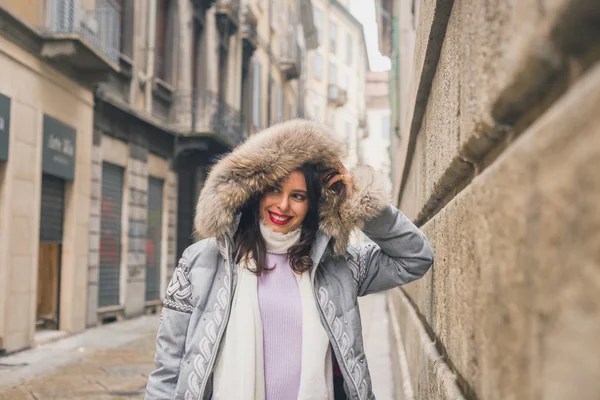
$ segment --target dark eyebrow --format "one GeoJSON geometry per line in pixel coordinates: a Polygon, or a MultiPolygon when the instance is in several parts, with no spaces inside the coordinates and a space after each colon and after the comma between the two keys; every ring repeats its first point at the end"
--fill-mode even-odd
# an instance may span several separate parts
{"type": "Polygon", "coordinates": [[[307,191],[301,190],[294,190],[293,193],[297,193],[307,195],[307,191]]]}

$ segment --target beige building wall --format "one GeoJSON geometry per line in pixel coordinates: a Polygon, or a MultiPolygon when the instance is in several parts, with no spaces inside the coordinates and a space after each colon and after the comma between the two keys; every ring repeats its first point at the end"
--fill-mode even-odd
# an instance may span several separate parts
{"type": "MultiPolygon", "coordinates": [[[[252,109],[259,107],[260,119],[260,126],[254,126],[254,131],[278,122],[277,113],[278,104],[277,88],[281,89],[281,120],[297,117],[298,109],[298,79],[286,79],[282,68],[283,54],[289,43],[286,36],[292,33],[298,42],[300,32],[297,25],[299,21],[299,11],[295,0],[285,0],[273,2],[273,8],[269,0],[244,0],[241,4],[249,6],[257,19],[258,45],[252,56],[249,78],[251,87],[254,91],[254,76],[257,72],[256,63],[260,64],[260,95],[256,104],[252,92],[250,95],[252,99],[252,109]]],[[[252,121],[252,115],[247,117],[252,121]]]]}
{"type": "MultiPolygon", "coordinates": [[[[89,233],[90,249],[86,325],[91,326],[116,319],[131,317],[158,310],[165,287],[172,274],[175,262],[177,187],[177,177],[173,170],[172,153],[167,148],[172,145],[173,137],[169,130],[177,127],[175,118],[179,99],[190,101],[192,76],[191,62],[192,24],[192,3],[182,0],[171,0],[166,23],[167,27],[165,37],[164,54],[159,54],[156,41],[162,33],[157,31],[158,1],[124,2],[121,16],[127,21],[122,25],[123,42],[132,42],[130,52],[127,47],[121,49],[121,56],[132,72],[120,85],[114,85],[115,80],[125,78],[120,75],[114,75],[101,85],[102,103],[96,110],[93,155],[92,205],[91,216],[93,228],[89,233]],[[102,288],[101,265],[102,186],[103,162],[123,168],[123,189],[118,292],[119,296],[118,304],[99,307],[99,293],[109,285],[102,288]],[[157,178],[163,181],[159,277],[160,298],[147,301],[145,297],[148,280],[147,246],[149,177],[157,178]],[[165,96],[174,99],[165,112],[157,111],[165,96]],[[158,68],[162,62],[167,64],[166,77],[161,77],[158,68]],[[158,156],[156,152],[156,140],[161,140],[165,147],[158,156]]],[[[208,25],[214,17],[214,10],[207,20],[208,25]]]]}
{"type": "MultiPolygon", "coordinates": [[[[550,2],[541,7],[528,3],[462,1],[421,3],[414,13],[416,29],[414,47],[400,29],[400,56],[414,60],[402,81],[400,138],[406,148],[406,163],[396,166],[402,170],[394,202],[426,233],[434,248],[435,264],[424,278],[389,294],[398,397],[421,399],[597,399],[600,388],[599,344],[600,330],[600,212],[597,206],[600,195],[600,118],[600,72],[597,21],[600,16],[600,3],[589,0],[550,2]]],[[[412,1],[394,1],[394,15],[401,16],[412,1]]]]}
{"type": "Polygon", "coordinates": [[[0,348],[9,352],[33,345],[36,321],[37,283],[41,196],[42,160],[42,121],[44,113],[76,129],[75,181],[66,184],[60,285],[59,326],[62,331],[77,332],[85,329],[85,299],[86,293],[90,196],[93,111],[93,96],[91,91],[75,83],[14,43],[0,36],[0,69],[3,77],[0,81],[0,92],[12,99],[11,114],[9,158],[3,167],[0,234],[0,331],[0,348]]]}
{"type": "Polygon", "coordinates": [[[365,88],[368,65],[363,28],[361,24],[350,14],[349,10],[339,3],[326,0],[313,0],[313,6],[315,17],[315,24],[319,30],[319,47],[308,52],[308,67],[306,109],[309,115],[314,119],[328,124],[335,133],[346,142],[347,150],[347,156],[344,161],[348,167],[354,167],[358,162],[359,140],[363,133],[359,126],[359,120],[366,115],[365,88]],[[346,91],[347,101],[341,106],[331,104],[328,98],[328,90],[332,74],[338,87],[346,91]],[[331,23],[335,24],[336,40],[335,52],[331,45],[331,23]],[[351,56],[348,58],[348,38],[351,38],[351,56]],[[331,73],[332,67],[337,72],[331,73]]]}

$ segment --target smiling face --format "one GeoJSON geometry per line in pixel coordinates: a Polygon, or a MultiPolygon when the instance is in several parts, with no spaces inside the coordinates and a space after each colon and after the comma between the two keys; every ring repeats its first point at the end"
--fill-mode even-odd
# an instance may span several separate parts
{"type": "Polygon", "coordinates": [[[285,234],[296,229],[301,226],[309,210],[309,202],[307,192],[306,180],[303,173],[299,171],[293,171],[287,178],[282,180],[273,188],[265,192],[259,202],[260,216],[267,226],[276,232],[285,234]]]}

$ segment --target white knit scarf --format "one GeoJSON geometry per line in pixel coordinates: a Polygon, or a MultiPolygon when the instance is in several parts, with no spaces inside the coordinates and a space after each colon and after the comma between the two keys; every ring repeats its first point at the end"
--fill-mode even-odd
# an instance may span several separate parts
{"type": "MultiPolygon", "coordinates": [[[[221,352],[215,368],[213,380],[213,400],[265,400],[262,323],[257,292],[257,276],[250,271],[254,269],[254,260],[238,264],[238,281],[231,312],[221,352]]],[[[310,280],[310,273],[307,271],[301,275],[295,274],[298,281],[302,310],[302,352],[300,386],[297,400],[333,400],[333,375],[329,340],[326,332],[321,323],[310,280]]],[[[261,222],[261,233],[266,243],[268,253],[285,254],[288,249],[300,241],[301,228],[284,235],[273,231],[261,222]]]]}

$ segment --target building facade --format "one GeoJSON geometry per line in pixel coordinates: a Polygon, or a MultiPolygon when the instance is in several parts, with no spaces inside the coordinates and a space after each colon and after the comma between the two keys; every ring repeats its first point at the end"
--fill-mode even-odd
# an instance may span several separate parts
{"type": "MultiPolygon", "coordinates": [[[[365,134],[360,142],[359,158],[361,163],[370,165],[384,176],[391,180],[390,144],[391,122],[391,113],[389,103],[389,75],[388,71],[383,71],[379,72],[368,72],[366,86],[366,118],[364,130],[365,134]]],[[[391,188],[391,181],[389,183],[391,188]]]]}
{"type": "Polygon", "coordinates": [[[28,2],[0,0],[0,122],[0,352],[11,352],[95,325],[158,311],[179,256],[194,239],[193,218],[197,197],[211,164],[259,127],[302,114],[301,58],[306,52],[306,44],[314,46],[311,1],[226,0],[41,0],[28,2]]]}
{"type": "Polygon", "coordinates": [[[91,201],[92,147],[94,128],[94,94],[92,89],[102,75],[119,69],[115,55],[62,33],[72,27],[62,8],[50,1],[47,8],[33,2],[1,1],[0,6],[0,68],[3,77],[0,81],[1,129],[0,149],[0,348],[8,351],[30,346],[37,328],[63,329],[74,332],[84,329],[86,325],[86,295],[91,201]]]}
{"type": "Polygon", "coordinates": [[[378,2],[381,51],[392,58],[391,87],[394,189],[394,201],[426,234],[434,248],[435,264],[424,278],[388,295],[394,350],[397,397],[420,399],[532,399],[595,399],[600,391],[597,337],[600,333],[600,261],[599,244],[600,211],[596,205],[600,194],[600,121],[597,110],[600,98],[599,30],[600,2],[587,0],[544,3],[489,1],[447,1],[425,2],[382,0],[378,2]]]}
{"type": "Polygon", "coordinates": [[[313,21],[318,37],[318,47],[308,52],[308,64],[306,82],[305,110],[313,119],[327,123],[338,136],[345,141],[348,153],[344,161],[348,167],[354,167],[358,162],[359,141],[364,134],[366,117],[365,87],[368,62],[363,26],[350,12],[348,7],[335,0],[314,0],[313,5],[313,21]]]}

